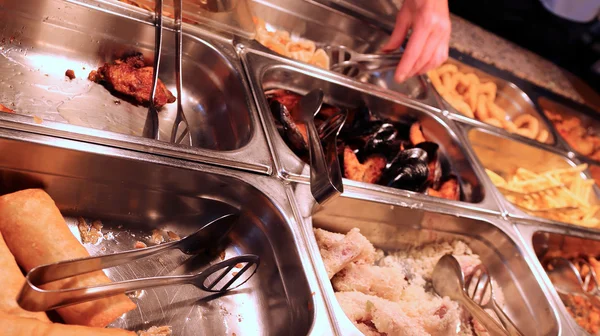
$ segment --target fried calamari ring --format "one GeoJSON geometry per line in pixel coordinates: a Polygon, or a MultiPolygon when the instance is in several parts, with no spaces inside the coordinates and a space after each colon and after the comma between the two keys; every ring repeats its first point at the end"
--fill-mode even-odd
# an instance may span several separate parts
{"type": "Polygon", "coordinates": [[[537,141],[540,142],[544,143],[548,140],[549,136],[549,132],[547,130],[543,129],[541,129],[537,137],[536,138],[537,141]]]}
{"type": "Polygon", "coordinates": [[[518,128],[512,121],[508,120],[503,120],[502,123],[503,128],[509,132],[511,133],[515,133],[516,132],[518,128]]]}
{"type": "Polygon", "coordinates": [[[487,106],[489,113],[490,117],[492,117],[499,120],[505,120],[506,118],[506,112],[496,104],[493,101],[487,100],[487,106]]]}
{"type": "Polygon", "coordinates": [[[456,65],[452,64],[444,64],[437,69],[437,72],[440,76],[444,74],[445,73],[452,73],[450,74],[458,73],[458,68],[456,65]]]}
{"type": "Polygon", "coordinates": [[[490,118],[490,117],[487,106],[487,97],[484,95],[479,95],[478,99],[477,100],[477,107],[475,110],[475,116],[480,120],[485,122],[486,119],[490,118]]]}
{"type": "Polygon", "coordinates": [[[515,126],[519,129],[517,133],[532,139],[535,139],[538,135],[540,128],[539,122],[536,118],[531,115],[527,114],[523,114],[514,119],[515,126]]]}
{"type": "Polygon", "coordinates": [[[462,114],[470,118],[475,118],[474,114],[472,110],[469,105],[459,98],[446,93],[447,94],[442,94],[442,97],[452,106],[458,111],[462,114]]]}
{"type": "Polygon", "coordinates": [[[497,88],[496,84],[493,82],[487,82],[480,85],[479,86],[479,93],[485,94],[489,97],[490,101],[495,101],[496,98],[497,88]]]}
{"type": "Polygon", "coordinates": [[[438,93],[443,96],[447,91],[446,91],[445,87],[442,82],[438,72],[434,69],[429,71],[428,70],[427,74],[432,84],[438,93]]]}

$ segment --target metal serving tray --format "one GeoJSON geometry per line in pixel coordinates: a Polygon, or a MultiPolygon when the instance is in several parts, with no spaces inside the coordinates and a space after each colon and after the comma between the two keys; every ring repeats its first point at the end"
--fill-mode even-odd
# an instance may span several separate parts
{"type": "MultiPolygon", "coordinates": [[[[547,110],[551,112],[556,113],[564,117],[574,117],[581,120],[581,125],[600,137],[600,120],[598,120],[598,112],[593,111],[592,109],[584,106],[571,107],[548,98],[544,97],[538,97],[537,102],[542,111],[547,110]]],[[[600,163],[600,159],[594,159],[588,156],[583,155],[571,146],[558,131],[556,133],[564,142],[567,149],[574,154],[578,155],[582,160],[591,161],[595,161],[596,163],[600,163]]],[[[549,123],[557,130],[556,128],[552,122],[549,123]]]]}
{"type": "MultiPolygon", "coordinates": [[[[112,95],[102,86],[86,79],[90,71],[121,56],[140,51],[151,61],[154,53],[154,30],[152,13],[128,10],[123,6],[79,4],[74,1],[50,0],[6,0],[0,9],[0,17],[4,23],[1,34],[0,65],[0,103],[16,110],[17,114],[0,113],[0,126],[154,153],[223,165],[229,165],[264,173],[270,172],[271,163],[266,142],[246,85],[240,63],[230,40],[206,33],[196,27],[186,25],[183,43],[183,107],[192,129],[194,147],[176,145],[141,137],[148,110],[142,106],[136,106],[112,95]],[[70,80],[64,75],[67,68],[75,71],[76,79],[70,80]]],[[[165,30],[160,72],[160,77],[171,91],[175,94],[175,36],[172,30],[165,30]]],[[[159,113],[161,138],[168,139],[176,113],[176,104],[169,104],[159,113]]]]}
{"type": "MultiPolygon", "coordinates": [[[[489,130],[476,128],[468,125],[461,125],[464,133],[469,142],[473,152],[482,166],[500,174],[513,172],[520,167],[536,172],[577,166],[580,162],[565,156],[558,150],[553,151],[530,145],[510,138],[502,134],[498,134],[489,130]]],[[[553,221],[540,217],[529,215],[508,201],[493,184],[488,176],[484,177],[490,184],[489,192],[495,194],[504,212],[511,217],[542,221],[565,227],[578,227],[572,224],[553,221]]],[[[600,203],[598,199],[599,192],[598,187],[594,186],[594,192],[590,196],[592,203],[600,203]]],[[[580,175],[585,179],[591,179],[589,171],[585,171],[580,175]]],[[[600,219],[600,214],[595,215],[600,219]]]]}
{"type": "MultiPolygon", "coordinates": [[[[475,67],[468,65],[453,58],[449,58],[446,63],[456,65],[461,72],[469,73],[473,73],[479,77],[482,82],[494,82],[497,86],[497,97],[495,102],[499,107],[503,108],[511,121],[521,114],[530,114],[538,120],[540,126],[540,130],[546,130],[549,134],[546,144],[551,145],[555,144],[555,134],[551,126],[547,125],[547,119],[541,116],[541,114],[527,94],[516,85],[509,81],[489,74],[475,67]]],[[[495,127],[481,121],[471,118],[465,116],[459,112],[433,89],[442,105],[443,108],[450,112],[450,117],[455,120],[482,128],[493,130],[498,133],[507,134],[520,140],[524,139],[531,142],[540,143],[536,141],[513,133],[510,133],[501,128],[495,127]]]]}
{"type": "MultiPolygon", "coordinates": [[[[251,4],[254,14],[273,27],[279,29],[283,29],[290,32],[291,36],[305,38],[313,41],[320,47],[331,45],[342,45],[358,52],[369,53],[374,53],[379,51],[389,38],[389,33],[364,21],[311,1],[302,2],[291,0],[278,1],[272,0],[253,0],[251,4]]],[[[394,68],[363,75],[354,80],[373,85],[372,90],[391,90],[413,99],[423,102],[436,107],[436,99],[425,79],[421,76],[416,76],[408,79],[402,83],[396,83],[393,78],[394,68]]],[[[256,42],[255,48],[270,53],[274,53],[256,42]]]]}
{"type": "Polygon", "coordinates": [[[341,233],[345,233],[356,227],[377,247],[389,251],[404,249],[446,239],[460,239],[466,242],[480,257],[502,289],[507,300],[505,310],[525,335],[571,335],[561,323],[556,309],[548,299],[548,289],[535,270],[536,259],[529,254],[518,233],[511,224],[498,215],[491,215],[455,209],[440,212],[440,208],[436,204],[426,203],[414,208],[411,198],[381,199],[352,187],[340,197],[329,203],[324,207],[317,205],[308,196],[310,192],[308,186],[301,184],[291,184],[288,190],[289,197],[298,205],[297,214],[304,219],[303,228],[308,241],[309,250],[324,290],[327,303],[333,313],[339,335],[361,335],[346,316],[335,298],[333,289],[327,276],[313,232],[313,227],[341,233]]]}
{"type": "MultiPolygon", "coordinates": [[[[112,326],[136,330],[163,325],[173,326],[174,335],[246,335],[331,335],[332,327],[300,229],[282,183],[270,177],[217,168],[190,162],[10,130],[0,129],[0,194],[33,187],[45,189],[56,202],[77,236],[76,217],[102,221],[104,233],[112,232],[112,237],[95,245],[85,244],[92,255],[133,249],[135,240],[145,241],[155,228],[170,230],[182,236],[193,232],[206,222],[230,211],[241,211],[242,219],[230,235],[230,241],[225,251],[227,257],[251,252],[260,256],[261,264],[255,276],[239,290],[220,296],[210,296],[192,286],[166,287],[144,291],[136,300],[138,308],[114,322],[112,326]]],[[[180,273],[183,267],[196,271],[215,259],[199,256],[188,259],[175,252],[158,258],[107,270],[108,276],[114,280],[180,273]]]]}
{"type": "Polygon", "coordinates": [[[368,87],[342,76],[334,75],[327,71],[315,71],[313,67],[308,66],[238,45],[249,76],[255,97],[274,156],[275,166],[278,173],[288,180],[305,182],[309,180],[309,166],[294,154],[278,133],[264,94],[264,89],[273,88],[288,89],[301,94],[318,87],[324,90],[328,102],[344,106],[354,106],[363,102],[382,116],[396,120],[409,116],[420,120],[427,137],[440,145],[442,154],[458,176],[467,202],[448,201],[408,191],[344,179],[344,185],[353,185],[361,188],[379,192],[383,195],[409,195],[417,201],[428,200],[444,205],[475,208],[481,211],[499,212],[494,199],[488,195],[481,182],[481,171],[474,168],[474,162],[466,153],[454,129],[446,123],[441,114],[427,109],[424,105],[412,100],[382,96],[370,91],[368,87]]]}
{"type": "MultiPolygon", "coordinates": [[[[515,224],[528,248],[531,255],[535,257],[545,250],[550,251],[560,250],[573,251],[580,251],[584,254],[600,255],[600,235],[596,232],[591,232],[585,228],[571,227],[568,228],[555,226],[540,222],[533,222],[521,220],[514,220],[515,224]]],[[[581,328],[571,316],[566,309],[559,296],[547,275],[540,262],[536,263],[537,270],[540,275],[540,280],[544,282],[549,289],[551,298],[558,310],[564,325],[570,327],[572,335],[589,335],[586,331],[581,328]]]]}

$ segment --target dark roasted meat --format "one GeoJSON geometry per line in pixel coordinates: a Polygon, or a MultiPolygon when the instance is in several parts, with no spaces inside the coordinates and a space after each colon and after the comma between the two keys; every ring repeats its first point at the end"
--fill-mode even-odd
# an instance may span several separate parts
{"type": "MultiPolygon", "coordinates": [[[[97,70],[92,71],[89,75],[88,79],[104,85],[108,88],[124,95],[132,97],[139,103],[145,105],[149,105],[152,85],[153,66],[146,66],[142,54],[137,55],[128,57],[122,60],[120,59],[115,60],[112,64],[106,63],[97,70]]],[[[156,91],[154,101],[155,107],[161,107],[168,103],[173,103],[176,99],[174,95],[167,89],[163,82],[159,79],[157,83],[156,91]]]]}

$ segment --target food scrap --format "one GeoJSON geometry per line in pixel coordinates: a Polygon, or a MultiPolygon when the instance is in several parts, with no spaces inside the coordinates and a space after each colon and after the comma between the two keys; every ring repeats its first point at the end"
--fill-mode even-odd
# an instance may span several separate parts
{"type": "MultiPolygon", "coordinates": [[[[406,335],[405,331],[410,330],[410,335],[476,335],[474,330],[481,328],[460,305],[447,297],[441,298],[432,291],[431,278],[436,263],[444,254],[451,254],[456,257],[466,277],[470,276],[481,262],[478,255],[474,254],[464,242],[457,240],[449,242],[433,243],[406,251],[386,252],[377,249],[355,227],[346,234],[335,233],[320,229],[314,229],[315,237],[337,299],[345,313],[358,329],[366,335],[406,335]]],[[[498,290],[495,298],[502,307],[504,299],[501,289],[495,285],[498,290]]]]}
{"type": "MultiPolygon", "coordinates": [[[[154,67],[146,65],[143,57],[140,53],[135,55],[116,60],[112,63],[106,63],[97,70],[91,71],[88,77],[89,80],[105,85],[109,89],[133,98],[139,103],[145,105],[149,105],[152,87],[153,73],[154,67]]],[[[163,82],[159,79],[157,83],[154,101],[155,106],[159,108],[169,103],[175,102],[176,98],[166,87],[163,82]]]]}
{"type": "MultiPolygon", "coordinates": [[[[357,181],[376,184],[423,193],[452,200],[461,200],[461,192],[459,180],[447,166],[442,165],[443,158],[437,143],[428,140],[419,121],[397,121],[381,118],[364,106],[347,110],[348,118],[338,137],[338,155],[344,177],[357,181]]],[[[296,107],[301,95],[286,90],[274,89],[265,91],[273,115],[281,135],[290,148],[305,162],[309,164],[306,128],[301,121],[296,107]]],[[[325,123],[330,118],[341,112],[340,108],[324,104],[321,110],[314,118],[317,128],[325,123]]]]}
{"type": "Polygon", "coordinates": [[[293,59],[311,64],[328,70],[330,66],[330,59],[326,52],[322,49],[317,49],[314,42],[306,39],[293,39],[288,31],[282,30],[270,29],[266,24],[264,20],[254,17],[253,19],[256,26],[256,40],[263,45],[273,51],[281,55],[289,57],[293,59]]]}
{"type": "Polygon", "coordinates": [[[152,229],[152,234],[150,238],[150,239],[152,243],[157,245],[162,243],[165,242],[165,238],[164,237],[165,233],[163,230],[155,229],[153,231],[152,229]]]}
{"type": "Polygon", "coordinates": [[[103,236],[101,231],[103,224],[99,221],[94,221],[91,225],[86,222],[84,218],[80,217],[78,219],[78,229],[80,233],[81,237],[82,243],[86,244],[87,243],[96,244],[102,240],[103,236]]]}
{"type": "Polygon", "coordinates": [[[582,124],[581,119],[575,116],[570,116],[550,111],[545,109],[544,113],[553,124],[560,135],[575,151],[594,160],[600,161],[600,137],[594,133],[592,129],[582,124]]]}
{"type": "Polygon", "coordinates": [[[76,78],[75,73],[72,69],[68,69],[67,71],[66,69],[65,76],[70,80],[72,80],[76,78]]]}
{"type": "Polygon", "coordinates": [[[589,202],[594,195],[593,187],[594,181],[583,179],[580,174],[588,167],[584,164],[572,168],[558,169],[537,173],[519,167],[515,173],[505,178],[486,168],[486,172],[492,181],[503,193],[506,199],[532,215],[586,227],[597,227],[600,222],[595,216],[600,207],[589,202]],[[557,208],[557,211],[550,211],[557,208]],[[566,208],[570,210],[561,210],[566,208]]]}
{"type": "Polygon", "coordinates": [[[14,110],[11,109],[2,104],[0,104],[0,112],[13,113],[14,113],[14,110]]]}
{"type": "Polygon", "coordinates": [[[461,72],[455,64],[445,64],[436,69],[431,70],[427,73],[433,85],[437,91],[451,106],[464,115],[470,118],[474,118],[496,127],[503,128],[508,132],[518,134],[522,136],[536,140],[543,143],[547,141],[549,137],[549,132],[541,128],[540,121],[532,115],[528,114],[522,114],[511,120],[503,109],[497,105],[497,87],[495,83],[490,81],[484,83],[475,73],[469,73],[461,72]]]}
{"type": "Polygon", "coordinates": [[[145,331],[140,331],[138,332],[138,336],[172,336],[172,327],[170,326],[162,326],[158,327],[154,326],[145,331]]]}
{"type": "Polygon", "coordinates": [[[134,245],[135,250],[136,249],[145,248],[148,246],[143,242],[139,241],[136,241],[134,245]]]}

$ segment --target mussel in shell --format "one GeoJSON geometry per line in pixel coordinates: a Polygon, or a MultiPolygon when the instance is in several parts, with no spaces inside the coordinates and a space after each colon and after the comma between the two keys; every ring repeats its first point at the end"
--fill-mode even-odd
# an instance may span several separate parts
{"type": "Polygon", "coordinates": [[[289,143],[293,147],[292,150],[296,150],[302,152],[302,153],[308,151],[308,139],[306,127],[305,125],[295,121],[287,107],[277,100],[270,100],[270,108],[273,114],[277,117],[283,128],[283,132],[289,143]]]}
{"type": "Polygon", "coordinates": [[[420,148],[426,151],[428,156],[428,165],[429,171],[428,182],[430,187],[436,189],[440,188],[440,181],[442,177],[442,167],[438,155],[439,145],[433,142],[427,141],[423,141],[416,145],[415,148],[420,148]]]}
{"type": "Polygon", "coordinates": [[[428,162],[428,156],[426,151],[420,148],[411,148],[399,152],[393,160],[386,166],[386,170],[383,175],[380,181],[383,184],[392,187],[418,192],[423,192],[427,189],[429,173],[428,162]]]}

